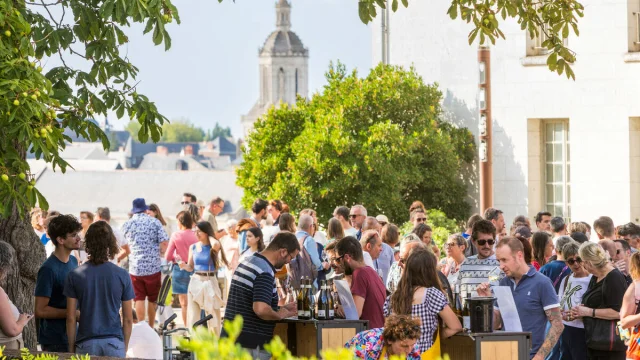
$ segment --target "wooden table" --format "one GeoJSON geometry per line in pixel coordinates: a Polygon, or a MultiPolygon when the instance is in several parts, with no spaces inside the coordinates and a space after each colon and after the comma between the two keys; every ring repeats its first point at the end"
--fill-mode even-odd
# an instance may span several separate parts
{"type": "Polygon", "coordinates": [[[495,331],[491,333],[459,333],[447,339],[441,339],[441,353],[450,355],[451,359],[462,360],[528,360],[531,346],[531,334],[527,332],[515,332],[495,331]]]}
{"type": "Polygon", "coordinates": [[[295,356],[303,356],[307,357],[314,356],[320,358],[320,351],[328,349],[338,349],[343,347],[345,343],[358,333],[368,329],[368,320],[346,320],[342,319],[328,320],[308,320],[286,319],[277,322],[274,334],[280,337],[294,357],[295,356]]]}

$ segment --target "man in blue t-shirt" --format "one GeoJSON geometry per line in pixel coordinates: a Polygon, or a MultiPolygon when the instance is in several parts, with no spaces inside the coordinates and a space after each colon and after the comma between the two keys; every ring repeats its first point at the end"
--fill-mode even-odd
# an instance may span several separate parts
{"type": "Polygon", "coordinates": [[[134,293],[131,279],[127,271],[110,262],[118,253],[118,245],[110,225],[103,221],[98,221],[89,227],[85,236],[85,246],[89,260],[69,273],[64,286],[64,295],[68,297],[67,306],[67,335],[69,342],[69,352],[97,356],[102,356],[124,358],[127,350],[133,323],[133,317],[132,313],[134,293]],[[81,314],[86,314],[80,317],[76,333],[76,311],[79,307],[81,314]],[[122,323],[120,317],[120,310],[122,306],[122,323]]]}
{"type": "MultiPolygon", "coordinates": [[[[525,262],[523,244],[515,237],[505,237],[499,241],[496,247],[496,256],[506,277],[500,280],[499,286],[507,286],[511,289],[523,331],[531,333],[531,344],[530,359],[543,360],[547,357],[557,342],[564,329],[558,298],[550,280],[525,262]],[[552,324],[545,336],[547,320],[552,324]]],[[[491,291],[488,283],[482,283],[476,289],[479,296],[491,296],[491,291]]],[[[494,327],[500,329],[502,321],[499,309],[495,309],[494,327]]]]}
{"type": "Polygon", "coordinates": [[[67,298],[63,293],[64,283],[68,273],[79,265],[76,258],[71,256],[71,252],[80,248],[79,232],[83,229],[80,223],[73,215],[60,215],[50,220],[47,230],[48,234],[55,247],[53,254],[44,262],[38,272],[35,291],[35,317],[41,321],[38,332],[38,340],[43,351],[54,352],[68,352],[68,343],[66,333],[66,314],[67,298]]]}

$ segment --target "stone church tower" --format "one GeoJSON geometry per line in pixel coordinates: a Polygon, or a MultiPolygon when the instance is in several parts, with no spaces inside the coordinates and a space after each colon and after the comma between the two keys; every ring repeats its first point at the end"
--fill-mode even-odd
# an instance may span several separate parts
{"type": "Polygon", "coordinates": [[[303,97],[308,97],[308,62],[309,52],[300,39],[291,29],[291,6],[287,0],[279,0],[276,5],[276,30],[269,35],[259,53],[260,98],[248,113],[241,118],[245,138],[252,131],[255,121],[266,112],[268,108],[281,102],[295,104],[297,94],[303,97]]]}

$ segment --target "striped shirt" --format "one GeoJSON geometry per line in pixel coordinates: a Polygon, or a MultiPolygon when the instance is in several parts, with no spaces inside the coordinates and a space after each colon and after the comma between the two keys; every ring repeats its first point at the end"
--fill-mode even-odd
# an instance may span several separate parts
{"type": "MultiPolygon", "coordinates": [[[[276,270],[266,258],[257,252],[252,256],[246,258],[237,267],[233,275],[230,287],[224,319],[226,321],[233,321],[236,315],[241,315],[243,319],[243,327],[237,341],[242,347],[252,349],[261,348],[272,339],[276,322],[263,320],[257,316],[253,310],[253,302],[260,302],[270,304],[272,308],[277,309],[278,297],[276,289],[275,274],[276,270]]],[[[223,328],[221,337],[228,336],[223,328]]]]}
{"type": "MultiPolygon", "coordinates": [[[[463,299],[466,299],[468,292],[472,292],[471,296],[477,296],[476,290],[477,286],[488,281],[489,274],[494,268],[499,267],[499,262],[494,255],[484,259],[478,259],[476,255],[466,258],[460,266],[458,274],[458,283],[460,286],[460,293],[463,299]]],[[[501,273],[501,277],[503,277],[504,273],[501,273]]]]}

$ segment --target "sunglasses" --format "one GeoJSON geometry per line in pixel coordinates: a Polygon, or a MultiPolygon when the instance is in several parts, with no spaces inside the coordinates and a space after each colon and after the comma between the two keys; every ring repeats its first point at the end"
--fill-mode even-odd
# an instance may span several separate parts
{"type": "Polygon", "coordinates": [[[426,218],[416,218],[416,221],[419,222],[424,222],[428,219],[426,218]]]}
{"type": "Polygon", "coordinates": [[[191,203],[188,201],[183,201],[182,200],[181,205],[186,205],[191,203]]]}
{"type": "Polygon", "coordinates": [[[479,246],[483,246],[488,243],[491,247],[492,246],[495,244],[495,240],[493,239],[486,240],[482,239],[484,240],[476,240],[476,242],[479,246]]]}
{"type": "Polygon", "coordinates": [[[582,263],[582,259],[579,257],[574,258],[576,259],[571,259],[567,260],[567,263],[570,265],[574,265],[576,263],[580,264],[582,263]]]}
{"type": "Polygon", "coordinates": [[[448,248],[457,246],[458,244],[454,242],[455,243],[447,243],[445,244],[445,248],[448,248]]]}
{"type": "Polygon", "coordinates": [[[336,258],[333,258],[329,261],[333,262],[336,262],[342,259],[343,259],[346,254],[341,256],[340,256],[336,258]]]}
{"type": "Polygon", "coordinates": [[[621,254],[622,250],[620,249],[616,249],[616,254],[619,255],[621,254]]]}
{"type": "Polygon", "coordinates": [[[383,227],[387,225],[387,223],[385,222],[379,222],[379,224],[383,227]]]}
{"type": "Polygon", "coordinates": [[[363,216],[364,215],[356,214],[350,214],[349,217],[353,219],[354,218],[355,218],[359,216],[363,216]]]}

